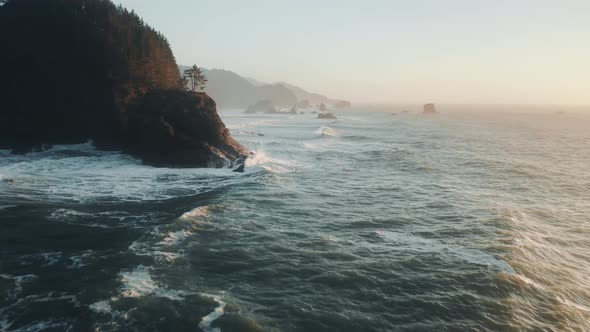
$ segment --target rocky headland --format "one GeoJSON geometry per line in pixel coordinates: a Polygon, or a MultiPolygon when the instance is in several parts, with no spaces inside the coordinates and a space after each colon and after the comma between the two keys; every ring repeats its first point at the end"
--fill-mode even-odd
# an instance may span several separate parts
{"type": "Polygon", "coordinates": [[[14,154],[45,150],[56,144],[74,144],[92,140],[98,148],[123,150],[151,165],[171,167],[220,167],[242,165],[248,150],[233,139],[217,113],[216,104],[207,94],[187,91],[180,81],[180,73],[171,49],[165,37],[145,23],[136,14],[105,0],[9,0],[0,5],[0,44],[3,50],[0,58],[0,149],[11,149],[14,154]]]}

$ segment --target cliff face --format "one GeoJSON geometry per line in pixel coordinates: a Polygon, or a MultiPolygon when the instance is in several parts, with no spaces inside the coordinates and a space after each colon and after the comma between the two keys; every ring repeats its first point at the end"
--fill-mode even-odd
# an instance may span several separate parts
{"type": "MultiPolygon", "coordinates": [[[[127,149],[131,135],[128,131],[141,114],[155,116],[149,102],[158,102],[153,94],[160,94],[167,100],[173,95],[185,101],[173,104],[194,114],[201,112],[216,114],[214,102],[207,102],[212,107],[203,107],[194,98],[204,100],[209,97],[184,92],[179,81],[180,72],[166,38],[146,24],[135,14],[104,0],[8,0],[0,9],[0,98],[0,148],[10,148],[17,152],[26,152],[38,146],[84,142],[92,138],[99,148],[127,149]],[[149,111],[139,112],[136,105],[140,105],[149,111]]],[[[193,127],[201,133],[184,133],[189,136],[198,136],[201,142],[230,139],[223,124],[220,120],[193,127]],[[204,130],[205,124],[213,126],[215,130],[204,130]]],[[[140,157],[155,154],[156,150],[150,152],[148,146],[137,150],[138,141],[134,141],[134,149],[128,149],[140,157]]],[[[170,164],[183,165],[179,156],[170,156],[170,164]]],[[[160,144],[177,144],[176,140],[166,140],[160,144]]],[[[211,163],[194,163],[189,165],[207,165],[211,163]]],[[[200,117],[203,122],[208,117],[200,117]]]]}
{"type": "Polygon", "coordinates": [[[206,93],[187,93],[179,91],[152,91],[137,100],[137,102],[130,106],[126,116],[125,142],[127,150],[136,155],[142,156],[144,163],[155,166],[176,167],[225,167],[233,165],[235,161],[242,162],[247,156],[247,150],[231,137],[229,132],[218,115],[215,102],[206,93]]]}

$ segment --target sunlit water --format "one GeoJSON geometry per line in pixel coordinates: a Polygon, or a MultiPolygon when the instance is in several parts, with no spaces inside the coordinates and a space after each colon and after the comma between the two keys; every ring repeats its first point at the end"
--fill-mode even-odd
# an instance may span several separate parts
{"type": "Polygon", "coordinates": [[[57,147],[47,152],[16,157],[0,151],[0,331],[425,331],[590,331],[590,117],[584,114],[455,112],[451,109],[440,114],[339,112],[339,120],[317,120],[314,115],[245,115],[233,110],[221,114],[235,137],[257,153],[243,174],[222,170],[150,168],[121,153],[95,151],[89,144],[57,147]]]}

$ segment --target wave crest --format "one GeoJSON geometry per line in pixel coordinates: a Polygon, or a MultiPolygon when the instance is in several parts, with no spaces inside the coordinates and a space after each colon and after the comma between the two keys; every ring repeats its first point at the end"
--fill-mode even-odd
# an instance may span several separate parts
{"type": "Polygon", "coordinates": [[[319,136],[322,137],[337,137],[339,136],[339,132],[335,129],[331,127],[327,126],[321,126],[321,127],[317,129],[314,133],[319,136]]]}

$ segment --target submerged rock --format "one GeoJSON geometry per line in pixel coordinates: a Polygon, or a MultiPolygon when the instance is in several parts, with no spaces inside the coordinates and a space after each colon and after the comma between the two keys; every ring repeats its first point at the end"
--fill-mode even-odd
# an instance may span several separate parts
{"type": "Polygon", "coordinates": [[[325,113],[323,112],[319,114],[317,118],[320,119],[337,119],[337,117],[332,113],[325,113]]]}

